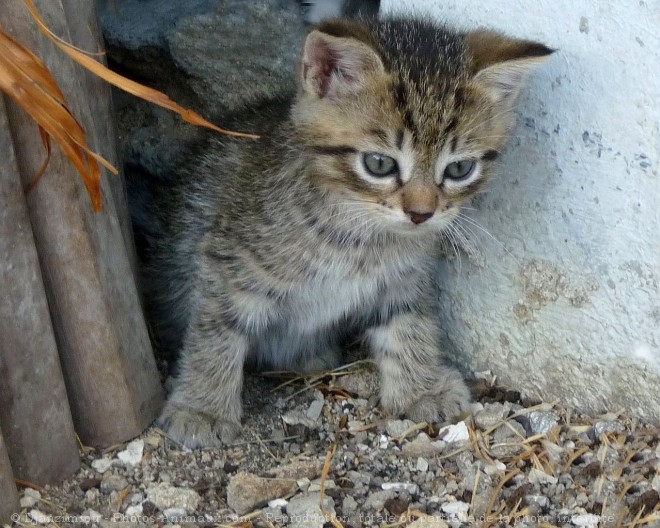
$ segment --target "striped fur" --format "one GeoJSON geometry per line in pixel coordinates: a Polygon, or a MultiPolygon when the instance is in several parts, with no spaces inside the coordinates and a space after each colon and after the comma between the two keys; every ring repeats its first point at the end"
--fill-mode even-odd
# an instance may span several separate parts
{"type": "Polygon", "coordinates": [[[459,205],[485,180],[512,124],[512,106],[526,71],[550,51],[540,45],[482,32],[480,38],[423,21],[400,19],[368,22],[333,20],[311,31],[302,54],[298,82],[271,100],[252,103],[223,122],[261,134],[258,142],[206,134],[191,150],[168,185],[152,190],[157,229],[146,233],[145,292],[156,333],[165,347],[181,351],[177,382],[159,422],[174,439],[190,447],[218,445],[238,434],[241,417],[242,368],[247,361],[259,368],[310,370],[335,366],[341,345],[350,337],[361,336],[378,362],[382,377],[381,400],[385,411],[431,421],[460,413],[470,398],[459,373],[443,365],[439,355],[432,271],[442,233],[458,212],[459,205]],[[395,158],[399,171],[383,179],[367,171],[361,157],[370,151],[395,158]],[[464,183],[446,181],[446,165],[464,159],[475,160],[475,173],[464,183]],[[491,44],[485,48],[478,44],[485,38],[491,44]]]}

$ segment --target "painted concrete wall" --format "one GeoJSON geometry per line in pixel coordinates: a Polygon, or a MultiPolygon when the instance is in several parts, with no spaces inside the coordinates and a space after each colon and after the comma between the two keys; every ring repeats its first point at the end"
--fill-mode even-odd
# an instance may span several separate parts
{"type": "Polygon", "coordinates": [[[494,237],[469,223],[462,224],[474,232],[472,257],[450,260],[442,265],[441,276],[448,343],[473,370],[492,370],[500,380],[532,397],[548,399],[561,398],[565,403],[590,413],[623,408],[633,415],[660,422],[660,94],[660,0],[536,0],[473,0],[386,0],[381,3],[383,12],[414,10],[464,28],[486,25],[516,36],[537,39],[560,51],[537,72],[521,100],[519,123],[503,161],[499,176],[467,213],[494,237]]]}

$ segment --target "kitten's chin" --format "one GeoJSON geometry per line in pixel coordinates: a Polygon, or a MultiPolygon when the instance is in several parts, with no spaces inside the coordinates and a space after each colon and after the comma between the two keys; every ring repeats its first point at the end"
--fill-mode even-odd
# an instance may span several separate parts
{"type": "Polygon", "coordinates": [[[450,221],[439,220],[434,222],[425,222],[420,224],[416,224],[409,220],[403,220],[389,225],[389,231],[399,236],[410,238],[427,238],[430,236],[439,236],[446,230],[450,223],[450,221]]]}

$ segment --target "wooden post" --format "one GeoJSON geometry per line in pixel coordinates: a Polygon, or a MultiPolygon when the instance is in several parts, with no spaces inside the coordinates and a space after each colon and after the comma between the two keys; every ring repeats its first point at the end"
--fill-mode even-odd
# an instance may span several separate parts
{"type": "Polygon", "coordinates": [[[1,432],[0,433],[0,524],[5,523],[9,523],[11,515],[19,511],[18,496],[9,459],[1,432]]]}
{"type": "MultiPolygon", "coordinates": [[[[124,204],[120,203],[123,192],[121,179],[103,174],[104,211],[94,214],[80,177],[55,145],[52,159],[41,181],[27,197],[28,206],[75,427],[83,443],[96,446],[107,446],[133,437],[141,432],[157,415],[162,404],[163,393],[140,305],[131,263],[132,253],[127,250],[127,223],[124,204]]],[[[70,108],[86,130],[92,149],[101,149],[97,141],[107,138],[109,111],[95,115],[92,109],[111,106],[107,89],[89,94],[86,89],[96,81],[89,81],[87,72],[75,64],[40,33],[22,2],[3,2],[0,6],[0,18],[6,31],[36,53],[49,67],[66,97],[70,108]]],[[[32,180],[45,156],[36,126],[20,108],[8,101],[7,107],[9,122],[23,184],[27,185],[32,180]]],[[[95,26],[88,25],[90,11],[80,3],[73,2],[66,8],[61,0],[39,0],[35,3],[52,31],[70,42],[69,26],[80,26],[76,31],[91,31],[93,41],[100,42],[95,26]]]]}
{"type": "Polygon", "coordinates": [[[0,421],[16,477],[40,484],[57,482],[76,471],[79,466],[78,449],[40,270],[29,218],[7,121],[4,102],[0,96],[0,256],[0,289],[2,300],[0,305],[0,421]]]}

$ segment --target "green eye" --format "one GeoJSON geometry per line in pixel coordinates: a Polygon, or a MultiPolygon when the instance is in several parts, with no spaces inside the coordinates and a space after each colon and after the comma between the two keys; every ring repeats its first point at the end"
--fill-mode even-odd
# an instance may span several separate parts
{"type": "Polygon", "coordinates": [[[391,157],[376,153],[365,153],[363,156],[363,163],[366,170],[372,175],[376,177],[381,177],[392,176],[398,173],[398,166],[396,160],[391,157]]]}
{"type": "Polygon", "coordinates": [[[462,161],[453,162],[446,166],[444,173],[444,178],[448,178],[456,181],[465,180],[473,173],[477,165],[476,161],[472,160],[460,160],[462,161]]]}

